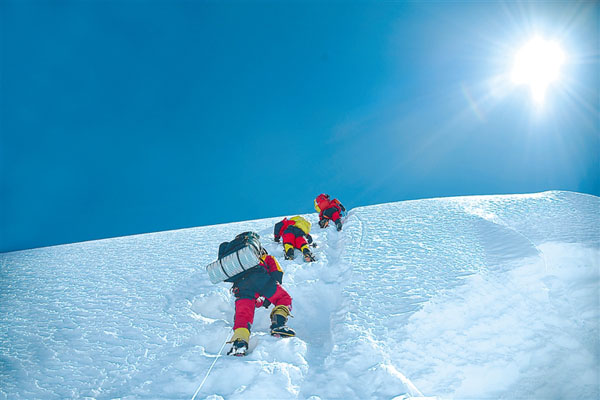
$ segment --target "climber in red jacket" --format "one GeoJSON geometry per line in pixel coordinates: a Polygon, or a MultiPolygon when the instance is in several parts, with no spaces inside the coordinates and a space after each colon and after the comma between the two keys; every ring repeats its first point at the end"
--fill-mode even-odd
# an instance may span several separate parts
{"type": "Polygon", "coordinates": [[[328,226],[330,220],[334,222],[338,231],[341,231],[342,227],[341,217],[341,213],[346,210],[339,200],[335,199],[331,200],[329,194],[320,194],[314,201],[314,206],[316,211],[319,212],[319,225],[322,229],[328,226]]]}

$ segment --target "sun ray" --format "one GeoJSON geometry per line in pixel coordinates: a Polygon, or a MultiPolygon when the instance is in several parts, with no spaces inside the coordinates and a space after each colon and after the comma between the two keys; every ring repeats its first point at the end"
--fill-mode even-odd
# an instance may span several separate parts
{"type": "Polygon", "coordinates": [[[546,92],[550,84],[556,81],[560,78],[560,70],[566,58],[565,53],[557,42],[543,39],[539,36],[533,38],[522,47],[519,50],[516,54],[511,76],[513,83],[520,85],[524,84],[529,86],[534,101],[538,104],[542,104],[545,98],[546,92]]]}

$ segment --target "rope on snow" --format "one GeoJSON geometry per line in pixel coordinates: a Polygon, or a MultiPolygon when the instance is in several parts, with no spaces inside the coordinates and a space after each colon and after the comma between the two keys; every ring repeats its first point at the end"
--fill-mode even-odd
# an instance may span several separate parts
{"type": "Polygon", "coordinates": [[[216,362],[220,357],[221,353],[227,342],[229,336],[229,332],[228,335],[222,345],[217,356],[208,370],[204,378],[196,390],[194,394],[190,400],[194,400],[204,384],[216,362]]]}

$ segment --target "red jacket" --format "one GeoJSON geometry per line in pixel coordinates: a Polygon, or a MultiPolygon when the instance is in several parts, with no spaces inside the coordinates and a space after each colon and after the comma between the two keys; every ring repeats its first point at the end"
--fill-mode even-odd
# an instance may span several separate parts
{"type": "Polygon", "coordinates": [[[284,231],[291,225],[295,225],[295,221],[285,218],[284,219],[276,224],[274,228],[274,237],[276,241],[282,236],[284,231]]]}
{"type": "Polygon", "coordinates": [[[331,208],[336,208],[340,213],[345,209],[341,204],[338,199],[336,199],[330,200],[327,196],[327,198],[324,196],[320,196],[315,199],[315,203],[318,207],[320,210],[319,214],[319,218],[321,219],[324,211],[331,208]]]}
{"type": "Polygon", "coordinates": [[[265,255],[261,257],[261,261],[259,265],[263,266],[268,273],[279,283],[282,284],[283,271],[280,266],[277,260],[273,256],[269,255],[265,255]]]}
{"type": "Polygon", "coordinates": [[[325,194],[321,194],[315,199],[314,203],[315,205],[315,209],[321,213],[326,209],[329,208],[330,199],[329,195],[325,194]]]}

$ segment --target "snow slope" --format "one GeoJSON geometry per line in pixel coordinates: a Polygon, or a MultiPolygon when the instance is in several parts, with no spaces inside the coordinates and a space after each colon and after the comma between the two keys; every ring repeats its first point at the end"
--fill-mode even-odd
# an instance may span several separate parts
{"type": "Polygon", "coordinates": [[[600,397],[600,288],[600,198],[569,192],[546,192],[541,194],[430,199],[361,207],[351,210],[342,232],[318,229],[316,214],[310,214],[318,262],[283,261],[281,246],[272,241],[272,227],[280,218],[267,219],[157,233],[0,254],[0,398],[15,399],[47,398],[250,399],[326,399],[487,398],[584,399],[600,397]],[[297,330],[297,338],[278,339],[268,336],[268,311],[258,308],[253,328],[252,353],[244,359],[225,356],[233,315],[233,301],[228,284],[211,285],[203,267],[215,259],[219,243],[244,230],[256,230],[270,253],[278,256],[285,272],[284,285],[294,298],[291,326],[297,330]]]}

